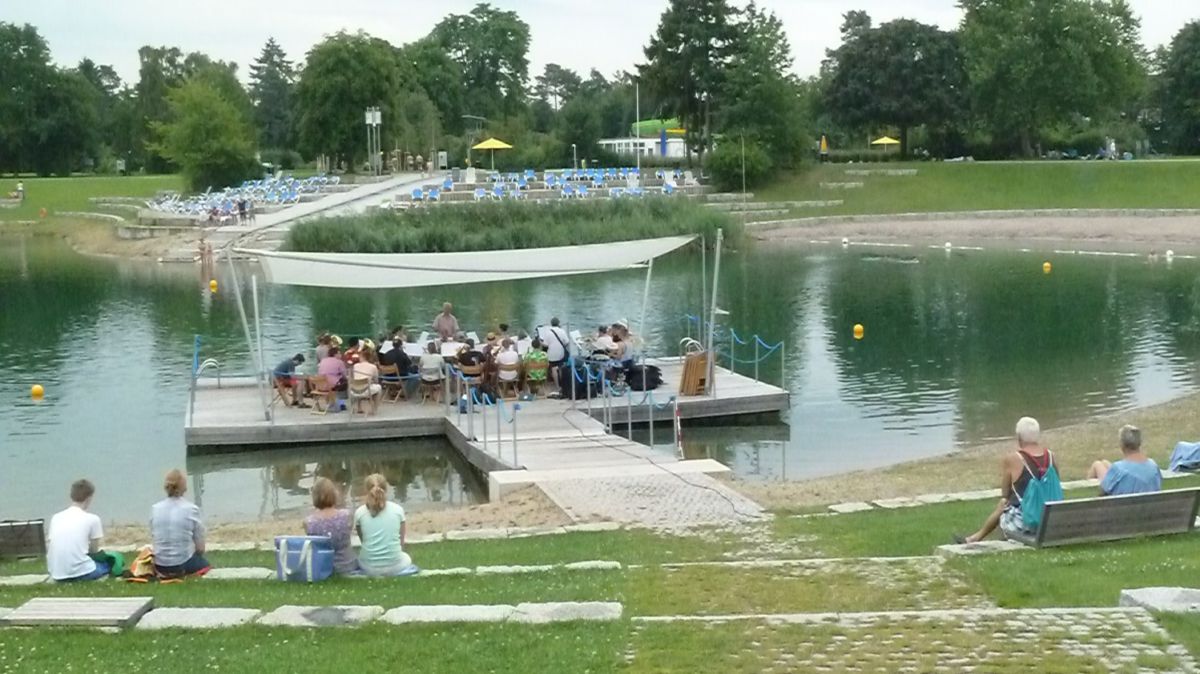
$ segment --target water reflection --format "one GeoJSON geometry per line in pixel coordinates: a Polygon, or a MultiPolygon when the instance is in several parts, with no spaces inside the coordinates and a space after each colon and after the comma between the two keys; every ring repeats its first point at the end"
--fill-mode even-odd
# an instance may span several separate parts
{"type": "Polygon", "coordinates": [[[388,497],[402,504],[410,512],[459,507],[484,501],[484,490],[478,477],[453,449],[442,440],[408,440],[401,442],[378,442],[331,446],[311,445],[267,450],[233,447],[234,453],[190,455],[186,464],[194,482],[194,498],[204,509],[207,517],[217,520],[271,519],[276,518],[297,520],[311,509],[310,491],[315,478],[326,477],[338,485],[342,504],[353,508],[361,503],[363,478],[373,473],[383,473],[394,491],[388,497]]]}
{"type": "MultiPolygon", "coordinates": [[[[721,306],[730,312],[723,322],[742,335],[760,334],[769,342],[786,340],[786,368],[776,355],[760,364],[760,377],[791,389],[790,427],[722,429],[687,426],[684,451],[715,457],[753,479],[797,479],[918,458],[1009,433],[1016,417],[1033,413],[1048,427],[1161,401],[1198,388],[1194,363],[1200,351],[1200,262],[1148,265],[1144,259],[1055,256],[1053,275],[1040,271],[1047,254],[877,250],[769,245],[729,254],[722,262],[721,306]],[[852,340],[853,323],[867,325],[867,339],[852,340]]],[[[160,498],[160,478],[167,469],[200,461],[206,510],[214,517],[253,519],[307,507],[306,488],[319,470],[341,475],[354,499],[354,481],[373,465],[383,469],[412,508],[458,505],[471,493],[452,463],[390,463],[394,455],[347,454],[345,449],[286,451],[269,461],[242,466],[186,456],[181,433],[194,335],[203,335],[202,357],[219,359],[225,372],[246,370],[250,363],[227,265],[216,267],[219,291],[212,295],[195,267],[82,257],[54,238],[0,237],[0,517],[44,516],[61,506],[65,485],[75,476],[89,476],[98,486],[96,509],[111,520],[143,521],[146,505],[160,498]],[[46,399],[35,405],[27,393],[34,382],[47,387],[46,399]]],[[[582,330],[620,318],[638,321],[645,274],[635,271],[457,287],[365,291],[264,286],[261,305],[266,358],[271,364],[308,346],[319,329],[350,335],[376,334],[393,325],[426,326],[444,300],[452,301],[463,324],[476,331],[501,322],[526,331],[554,316],[582,330]]],[[[681,252],[656,260],[644,335],[653,354],[674,353],[690,326],[681,316],[700,313],[702,290],[698,255],[681,252]]],[[[741,359],[753,358],[752,349],[725,343],[741,359]]],[[[670,430],[654,438],[663,445],[670,430]]]]}

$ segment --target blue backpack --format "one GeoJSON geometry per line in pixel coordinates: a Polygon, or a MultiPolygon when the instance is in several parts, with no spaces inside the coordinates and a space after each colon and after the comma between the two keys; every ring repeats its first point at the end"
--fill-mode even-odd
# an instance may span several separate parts
{"type": "Polygon", "coordinates": [[[335,553],[332,541],[328,536],[276,536],[275,543],[277,578],[282,581],[305,582],[315,582],[327,579],[333,574],[335,553]]]}
{"type": "Polygon", "coordinates": [[[1047,469],[1040,478],[1033,472],[1024,454],[1021,455],[1024,468],[1030,477],[1023,494],[1018,494],[1024,528],[1029,531],[1034,532],[1039,531],[1045,503],[1055,501],[1061,501],[1064,497],[1061,482],[1055,466],[1051,452],[1047,449],[1047,469]]]}

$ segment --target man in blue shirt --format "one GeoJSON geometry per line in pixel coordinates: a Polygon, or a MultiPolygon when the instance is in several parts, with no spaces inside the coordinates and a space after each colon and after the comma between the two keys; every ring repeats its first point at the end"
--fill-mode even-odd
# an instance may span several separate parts
{"type": "Polygon", "coordinates": [[[1140,428],[1125,424],[1119,431],[1119,440],[1124,458],[1112,464],[1105,459],[1094,462],[1087,475],[1088,479],[1099,479],[1101,495],[1135,494],[1160,491],[1162,486],[1162,475],[1156,463],[1141,451],[1142,440],[1140,428]]]}

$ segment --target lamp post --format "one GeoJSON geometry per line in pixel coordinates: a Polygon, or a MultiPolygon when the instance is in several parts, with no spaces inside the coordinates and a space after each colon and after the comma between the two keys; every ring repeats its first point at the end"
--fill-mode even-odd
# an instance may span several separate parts
{"type": "Polygon", "coordinates": [[[369,163],[372,173],[377,175],[381,173],[381,148],[380,131],[382,116],[381,110],[377,105],[365,109],[364,119],[367,129],[368,155],[369,163]]]}
{"type": "Polygon", "coordinates": [[[577,148],[576,143],[571,144],[572,149],[573,161],[573,169],[576,170],[578,169],[577,148]]]}

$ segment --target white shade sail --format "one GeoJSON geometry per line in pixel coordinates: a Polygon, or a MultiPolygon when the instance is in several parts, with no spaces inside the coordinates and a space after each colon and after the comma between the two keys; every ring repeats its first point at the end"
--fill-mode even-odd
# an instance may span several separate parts
{"type": "Polygon", "coordinates": [[[267,280],[277,284],[337,288],[401,288],[474,283],[592,273],[634,267],[685,245],[696,237],[689,235],[610,243],[526,249],[440,253],[387,254],[307,253],[237,249],[237,252],[257,257],[263,266],[267,280]]]}

